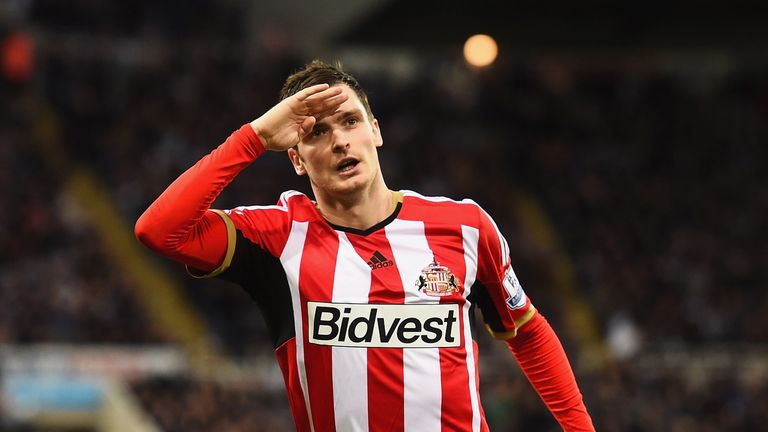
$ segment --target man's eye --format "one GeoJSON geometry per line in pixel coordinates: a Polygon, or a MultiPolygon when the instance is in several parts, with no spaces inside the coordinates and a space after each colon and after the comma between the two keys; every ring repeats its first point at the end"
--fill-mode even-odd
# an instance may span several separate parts
{"type": "Polygon", "coordinates": [[[347,119],[347,124],[351,126],[357,124],[358,120],[357,118],[351,117],[347,119]]]}
{"type": "Polygon", "coordinates": [[[311,132],[310,136],[313,138],[319,137],[325,133],[325,130],[323,129],[315,129],[311,132]]]}

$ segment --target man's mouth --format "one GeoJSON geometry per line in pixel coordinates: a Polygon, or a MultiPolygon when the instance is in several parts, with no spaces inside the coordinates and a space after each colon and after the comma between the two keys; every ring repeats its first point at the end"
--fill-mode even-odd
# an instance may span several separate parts
{"type": "Polygon", "coordinates": [[[356,167],[359,162],[358,160],[354,158],[349,157],[341,160],[337,165],[337,171],[341,173],[350,171],[356,167]]]}

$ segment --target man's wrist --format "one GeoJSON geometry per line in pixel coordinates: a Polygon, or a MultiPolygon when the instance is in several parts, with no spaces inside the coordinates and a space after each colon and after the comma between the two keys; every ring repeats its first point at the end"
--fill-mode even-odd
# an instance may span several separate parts
{"type": "Polygon", "coordinates": [[[250,123],[245,124],[237,131],[233,134],[239,137],[251,153],[254,158],[259,156],[266,151],[263,139],[250,123]]]}
{"type": "Polygon", "coordinates": [[[260,144],[262,148],[267,149],[267,138],[265,132],[264,134],[264,129],[261,125],[259,119],[255,119],[249,123],[250,127],[260,144]]]}

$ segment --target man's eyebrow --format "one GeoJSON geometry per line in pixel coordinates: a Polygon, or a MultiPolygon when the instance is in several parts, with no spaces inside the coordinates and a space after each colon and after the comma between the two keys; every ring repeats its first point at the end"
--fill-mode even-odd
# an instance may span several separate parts
{"type": "Polygon", "coordinates": [[[313,128],[313,131],[319,127],[327,127],[327,123],[335,121],[343,121],[348,118],[354,116],[363,116],[363,111],[358,108],[354,108],[349,110],[336,112],[330,116],[323,118],[321,121],[317,122],[313,128]]]}
{"type": "Polygon", "coordinates": [[[354,108],[354,109],[339,112],[334,114],[333,117],[340,119],[345,119],[352,116],[358,116],[362,115],[362,111],[358,108],[354,108]]]}

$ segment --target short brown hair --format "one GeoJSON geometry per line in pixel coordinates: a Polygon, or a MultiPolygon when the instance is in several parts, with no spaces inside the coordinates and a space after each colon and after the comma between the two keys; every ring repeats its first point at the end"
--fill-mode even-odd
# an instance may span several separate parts
{"type": "Polygon", "coordinates": [[[285,82],[280,92],[280,100],[287,98],[306,88],[323,83],[333,86],[339,84],[345,84],[351,88],[356,94],[362,103],[370,120],[374,118],[372,112],[367,95],[360,85],[356,78],[344,71],[340,62],[336,61],[332,65],[319,60],[314,60],[288,77],[285,82]]]}

